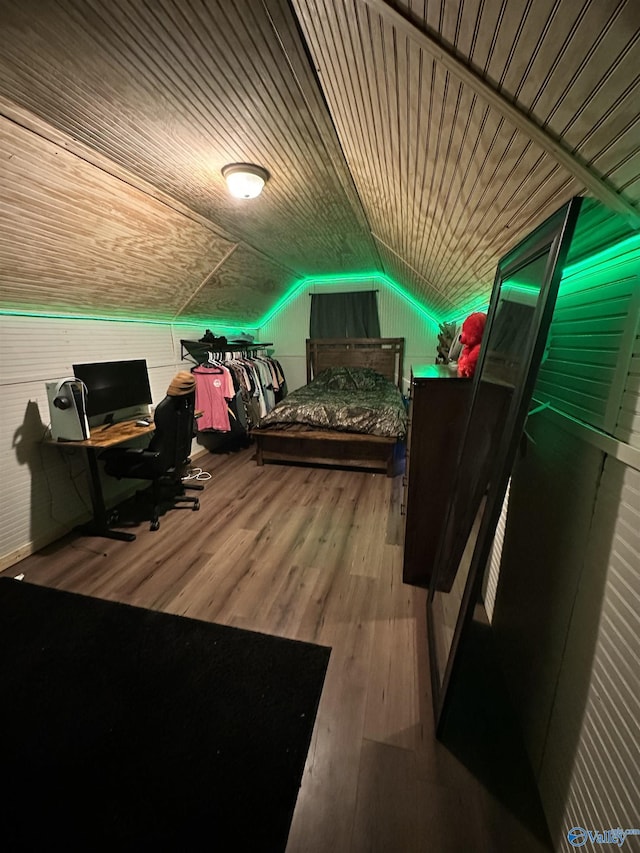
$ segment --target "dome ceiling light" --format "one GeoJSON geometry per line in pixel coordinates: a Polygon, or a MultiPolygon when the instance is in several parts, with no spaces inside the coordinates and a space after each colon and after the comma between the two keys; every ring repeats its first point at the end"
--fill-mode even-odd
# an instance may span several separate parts
{"type": "Polygon", "coordinates": [[[243,199],[248,199],[257,197],[261,192],[265,183],[269,179],[269,174],[267,170],[259,166],[245,163],[236,163],[224,166],[221,171],[227,183],[228,189],[232,196],[243,199]]]}

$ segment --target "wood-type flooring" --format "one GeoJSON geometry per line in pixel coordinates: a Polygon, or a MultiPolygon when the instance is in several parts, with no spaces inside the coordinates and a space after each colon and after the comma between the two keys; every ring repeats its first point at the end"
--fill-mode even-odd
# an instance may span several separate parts
{"type": "Polygon", "coordinates": [[[332,653],[286,853],[505,853],[548,850],[532,830],[457,758],[434,738],[426,630],[426,591],[402,584],[401,478],[366,472],[278,465],[256,466],[252,447],[235,453],[199,456],[194,463],[213,475],[200,494],[201,511],[173,510],[163,515],[157,533],[141,522],[136,542],[126,543],[72,534],[5,571],[8,576],[23,573],[26,581],[191,617],[331,646],[332,653]]]}

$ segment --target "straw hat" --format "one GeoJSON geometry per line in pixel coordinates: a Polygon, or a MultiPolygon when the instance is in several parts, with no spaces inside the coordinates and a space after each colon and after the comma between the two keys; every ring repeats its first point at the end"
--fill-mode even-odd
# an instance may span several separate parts
{"type": "Polygon", "coordinates": [[[195,389],[196,381],[194,376],[189,372],[185,371],[181,371],[174,376],[166,392],[168,396],[180,396],[192,393],[195,389]]]}

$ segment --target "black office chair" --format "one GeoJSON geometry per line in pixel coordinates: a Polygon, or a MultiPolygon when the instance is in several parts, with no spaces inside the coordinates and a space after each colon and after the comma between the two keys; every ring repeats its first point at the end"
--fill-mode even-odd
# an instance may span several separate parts
{"type": "Polygon", "coordinates": [[[185,495],[185,489],[181,479],[189,458],[194,429],[195,392],[175,396],[167,395],[156,408],[154,415],[155,431],[147,448],[113,448],[105,451],[99,458],[105,462],[105,474],[118,478],[151,480],[152,486],[152,505],[150,530],[159,529],[159,516],[163,493],[175,504],[179,502],[192,504],[193,511],[199,510],[199,499],[185,495]]]}

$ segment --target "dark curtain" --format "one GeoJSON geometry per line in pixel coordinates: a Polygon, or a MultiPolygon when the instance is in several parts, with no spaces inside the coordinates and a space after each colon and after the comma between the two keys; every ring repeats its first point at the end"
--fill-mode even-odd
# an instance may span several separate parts
{"type": "Polygon", "coordinates": [[[356,291],[324,294],[312,294],[310,321],[310,338],[380,338],[380,329],[377,305],[376,291],[356,291]]]}

